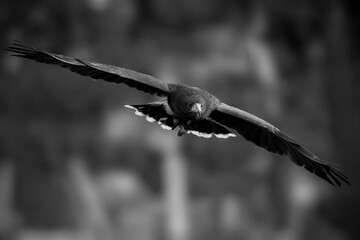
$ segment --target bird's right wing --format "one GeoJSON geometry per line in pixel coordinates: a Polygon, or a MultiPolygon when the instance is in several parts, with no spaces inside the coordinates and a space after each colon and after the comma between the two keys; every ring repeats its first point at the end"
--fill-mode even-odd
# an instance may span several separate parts
{"type": "Polygon", "coordinates": [[[26,46],[18,42],[14,42],[11,46],[5,49],[13,53],[13,56],[21,57],[48,64],[57,65],[84,76],[88,76],[94,79],[102,79],[109,82],[119,83],[123,83],[129,86],[144,92],[161,96],[167,96],[169,92],[169,88],[167,83],[151,76],[115,66],[82,60],[69,57],[58,54],[53,54],[37,48],[26,46]]]}
{"type": "Polygon", "coordinates": [[[286,155],[295,163],[322,178],[331,184],[341,185],[341,180],[350,185],[350,184],[345,175],[338,169],[329,163],[321,160],[315,155],[294,139],[288,136],[274,126],[260,118],[247,112],[220,102],[216,109],[210,114],[210,118],[216,122],[224,126],[235,130],[235,131],[246,139],[267,150],[282,155],[286,155]]]}

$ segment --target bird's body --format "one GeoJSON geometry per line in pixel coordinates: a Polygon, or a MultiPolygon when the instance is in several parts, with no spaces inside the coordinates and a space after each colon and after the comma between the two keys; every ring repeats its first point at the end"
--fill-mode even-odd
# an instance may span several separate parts
{"type": "Polygon", "coordinates": [[[215,97],[209,93],[196,87],[192,87],[187,85],[179,84],[169,84],[170,90],[171,90],[167,100],[170,107],[175,115],[182,117],[188,120],[196,121],[205,119],[210,115],[211,111],[215,109],[216,104],[219,100],[215,97]],[[191,108],[196,104],[200,104],[201,108],[200,111],[195,111],[191,108]],[[206,100],[211,98],[211,101],[206,100]]]}
{"type": "Polygon", "coordinates": [[[262,119],[240,109],[227,105],[211,94],[198,88],[181,84],[167,83],[148,75],[110,65],[86,61],[57,54],[50,53],[40,49],[26,46],[16,41],[8,50],[12,52],[14,56],[30,59],[49,64],[58,65],[81,75],[116,83],[122,83],[147,93],[153,94],[166,98],[161,101],[139,105],[126,105],[126,107],[134,109],[135,114],[145,116],[149,122],[158,122],[161,127],[168,130],[173,130],[179,126],[178,136],[182,136],[187,133],[191,133],[201,137],[208,137],[215,136],[221,138],[234,137],[239,135],[259,146],[271,152],[287,156],[295,163],[322,178],[331,184],[340,186],[342,181],[350,185],[345,175],[331,164],[320,159],[302,145],[271,124],[262,119]]]}
{"type": "Polygon", "coordinates": [[[179,126],[178,136],[182,136],[186,133],[191,133],[201,137],[210,137],[213,135],[220,138],[235,137],[236,135],[219,124],[209,118],[210,115],[220,102],[215,96],[201,89],[183,84],[173,84],[169,84],[169,94],[164,101],[140,105],[127,105],[125,106],[136,110],[136,114],[141,116],[145,115],[147,120],[151,122],[157,121],[165,129],[172,130],[179,126]]]}

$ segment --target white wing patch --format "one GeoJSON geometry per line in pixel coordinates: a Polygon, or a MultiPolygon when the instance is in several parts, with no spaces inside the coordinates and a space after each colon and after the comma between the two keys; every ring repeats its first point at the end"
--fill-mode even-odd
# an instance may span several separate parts
{"type": "Polygon", "coordinates": [[[135,110],[135,115],[142,116],[146,116],[144,114],[139,111],[138,110],[138,109],[129,105],[124,105],[125,107],[131,109],[135,110]]]}
{"type": "MultiPolygon", "coordinates": [[[[231,137],[235,137],[238,136],[233,133],[228,133],[224,134],[220,133],[219,134],[209,133],[205,133],[194,130],[188,130],[187,133],[190,134],[190,133],[199,137],[207,138],[211,138],[214,134],[215,137],[225,139],[231,137]]],[[[135,110],[135,115],[140,116],[145,116],[146,120],[152,123],[157,121],[154,118],[144,114],[134,107],[129,105],[125,105],[125,107],[131,109],[135,110]]],[[[164,117],[158,120],[157,122],[161,128],[167,130],[174,130],[169,126],[161,122],[167,119],[168,118],[164,117]]],[[[164,104],[166,112],[170,115],[173,114],[174,114],[166,103],[164,104]]]]}
{"type": "Polygon", "coordinates": [[[195,135],[199,137],[210,138],[212,137],[212,134],[204,133],[193,130],[190,130],[186,133],[190,133],[195,135]]]}
{"type": "Polygon", "coordinates": [[[236,134],[232,133],[227,133],[229,134],[214,134],[217,138],[228,139],[226,138],[232,137],[236,137],[236,134]]]}
{"type": "Polygon", "coordinates": [[[226,139],[230,137],[235,137],[237,136],[233,133],[221,134],[205,133],[200,132],[198,131],[190,130],[186,133],[190,133],[195,135],[199,137],[207,138],[211,138],[213,135],[218,138],[226,139]]]}
{"type": "MultiPolygon", "coordinates": [[[[146,120],[151,123],[156,122],[156,121],[156,119],[142,113],[143,112],[138,111],[138,109],[134,107],[129,105],[125,105],[125,107],[131,109],[135,110],[135,115],[140,116],[145,116],[146,120]]],[[[159,119],[159,122],[158,120],[157,122],[160,126],[163,129],[168,130],[172,130],[172,128],[171,127],[167,125],[160,121],[163,121],[167,119],[168,118],[162,117],[164,118],[159,119]]]]}
{"type": "Polygon", "coordinates": [[[172,128],[171,127],[160,122],[158,122],[158,123],[162,129],[167,130],[172,130],[172,128]]]}
{"type": "Polygon", "coordinates": [[[151,123],[156,121],[157,120],[149,116],[146,116],[146,120],[150,122],[151,122],[151,123]]]}

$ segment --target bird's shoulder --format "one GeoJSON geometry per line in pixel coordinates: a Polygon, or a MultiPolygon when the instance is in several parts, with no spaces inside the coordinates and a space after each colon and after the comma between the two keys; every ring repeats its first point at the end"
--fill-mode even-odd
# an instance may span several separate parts
{"type": "Polygon", "coordinates": [[[197,87],[192,86],[184,84],[174,83],[170,83],[172,84],[168,84],[170,92],[171,93],[175,95],[190,96],[197,96],[202,98],[207,99],[210,101],[212,101],[216,99],[216,97],[210,93],[204,90],[197,87]]]}
{"type": "Polygon", "coordinates": [[[196,93],[203,90],[196,87],[184,84],[176,83],[170,83],[168,84],[170,91],[170,92],[177,93],[196,93]]]}

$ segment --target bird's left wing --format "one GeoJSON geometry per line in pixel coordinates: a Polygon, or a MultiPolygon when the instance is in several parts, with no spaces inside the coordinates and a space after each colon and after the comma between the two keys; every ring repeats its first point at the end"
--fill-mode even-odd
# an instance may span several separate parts
{"type": "Polygon", "coordinates": [[[341,180],[350,185],[350,184],[347,178],[340,170],[333,166],[331,164],[321,160],[294,139],[288,136],[272,125],[260,118],[242,110],[228,105],[224,103],[219,103],[216,108],[210,115],[211,119],[224,126],[235,130],[235,131],[246,139],[261,147],[265,148],[269,151],[282,155],[286,155],[295,163],[322,178],[331,184],[341,186],[341,180]]]}
{"type": "Polygon", "coordinates": [[[5,49],[13,53],[13,56],[21,57],[48,64],[57,65],[84,76],[88,76],[94,79],[102,79],[109,82],[119,83],[123,83],[144,92],[161,96],[167,96],[169,92],[169,88],[167,83],[148,75],[115,66],[82,60],[69,57],[58,54],[53,54],[37,48],[26,46],[18,42],[14,42],[11,46],[5,49]]]}

